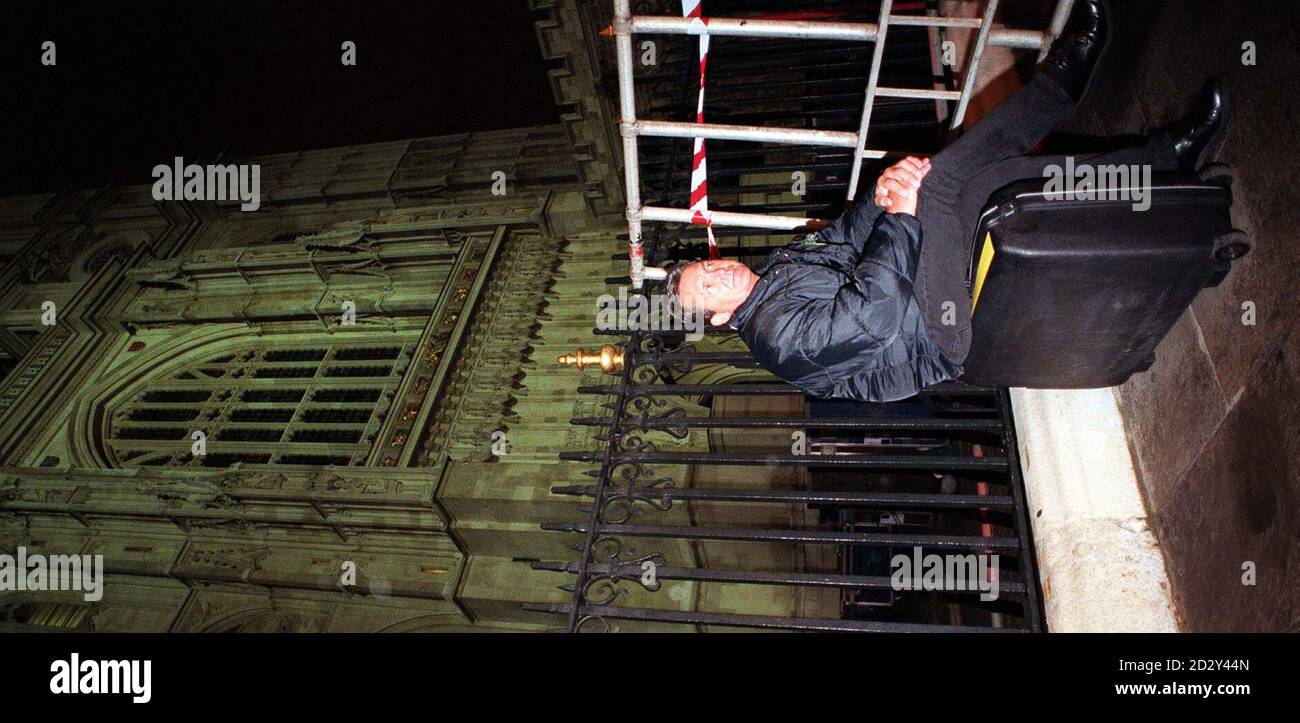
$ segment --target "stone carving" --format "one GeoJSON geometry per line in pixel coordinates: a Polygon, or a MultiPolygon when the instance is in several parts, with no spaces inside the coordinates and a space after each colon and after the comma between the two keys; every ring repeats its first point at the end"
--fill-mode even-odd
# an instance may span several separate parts
{"type": "Polygon", "coordinates": [[[153,288],[167,290],[182,290],[195,291],[196,287],[193,280],[184,269],[185,258],[179,258],[160,260],[128,272],[128,276],[138,285],[144,288],[153,288]]]}
{"type": "Polygon", "coordinates": [[[314,490],[321,489],[336,492],[343,492],[367,495],[379,495],[400,492],[402,485],[401,481],[343,477],[338,475],[326,472],[321,472],[312,476],[308,481],[309,488],[314,490]]]}
{"type": "Polygon", "coordinates": [[[287,477],[281,473],[242,471],[237,464],[207,479],[213,486],[223,489],[243,488],[262,489],[282,489],[287,477]]]}
{"type": "Polygon", "coordinates": [[[134,245],[124,241],[107,247],[97,252],[86,260],[82,269],[88,274],[93,274],[110,262],[121,263],[130,257],[134,250],[134,245]]]}
{"type": "Polygon", "coordinates": [[[301,613],[273,609],[255,611],[239,614],[228,619],[215,622],[205,628],[203,632],[268,633],[288,633],[319,632],[323,627],[324,620],[321,616],[314,617],[301,613]]]}
{"type": "Polygon", "coordinates": [[[271,553],[271,549],[264,545],[241,545],[194,542],[177,565],[177,569],[183,569],[182,574],[206,574],[220,576],[236,574],[246,581],[251,574],[261,569],[262,563],[271,553]]]}
{"type": "MultiPolygon", "coordinates": [[[[521,388],[533,349],[527,341],[532,328],[516,320],[522,318],[535,319],[547,305],[546,297],[558,268],[561,247],[537,234],[514,232],[506,241],[478,303],[476,314],[458,349],[444,391],[417,453],[422,465],[447,455],[460,459],[496,460],[489,452],[490,432],[514,417],[514,390],[521,388]]],[[[439,360],[446,349],[436,346],[436,353],[426,353],[426,361],[439,360]]]]}
{"type": "Polygon", "coordinates": [[[69,280],[69,268],[81,250],[93,245],[97,240],[95,233],[88,227],[80,226],[61,234],[49,244],[42,248],[28,253],[23,260],[22,277],[25,283],[61,283],[69,280]]]}

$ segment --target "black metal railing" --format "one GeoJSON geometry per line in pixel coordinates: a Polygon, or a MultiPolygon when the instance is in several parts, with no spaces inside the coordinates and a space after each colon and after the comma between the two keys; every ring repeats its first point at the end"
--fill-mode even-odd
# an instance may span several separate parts
{"type": "MultiPolygon", "coordinates": [[[[1038,591],[1011,416],[1006,390],[951,384],[930,388],[902,414],[886,405],[859,405],[875,412],[863,415],[730,417],[689,415],[687,401],[729,395],[800,396],[783,383],[722,384],[665,383],[665,377],[688,375],[699,361],[716,366],[720,358],[653,332],[633,332],[623,342],[624,368],[616,384],[581,387],[580,392],[608,397],[609,416],[574,418],[571,423],[599,430],[600,450],[563,452],[563,460],[593,464],[592,481],[553,487],[552,492],[584,500],[585,520],[542,525],[547,530],[574,535],[577,561],[535,561],[533,568],[570,576],[562,587],[573,596],[568,602],[526,605],[529,610],[565,616],[567,631],[606,630],[619,620],[642,625],[728,626],[818,631],[909,631],[1042,630],[1038,591]],[[842,594],[837,617],[776,616],[677,606],[622,605],[629,585],[653,592],[665,579],[719,586],[754,585],[835,589],[842,594]],[[835,569],[742,569],[705,563],[680,564],[654,549],[656,540],[676,544],[715,541],[764,545],[824,546],[836,549],[835,569]],[[998,599],[980,600],[980,586],[944,578],[924,589],[901,589],[892,581],[893,559],[917,555],[997,555],[998,599]],[[797,505],[820,511],[812,526],[706,525],[661,519],[678,506],[703,505],[797,505]],[[796,467],[808,472],[801,488],[682,486],[679,469],[687,466],[796,467]],[[693,430],[775,430],[803,435],[805,450],[727,451],[679,451],[661,448],[687,438],[693,430]],[[880,604],[857,606],[864,592],[889,593],[880,604]],[[901,521],[919,513],[920,522],[901,521]]],[[[745,353],[726,352],[726,362],[748,365],[745,353]]]]}

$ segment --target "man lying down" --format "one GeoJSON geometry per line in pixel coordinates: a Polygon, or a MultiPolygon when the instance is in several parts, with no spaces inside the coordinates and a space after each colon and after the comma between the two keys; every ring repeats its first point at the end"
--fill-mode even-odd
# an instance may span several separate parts
{"type": "MultiPolygon", "coordinates": [[[[963,286],[971,239],[983,206],[992,192],[1016,180],[1044,176],[1044,168],[1064,166],[1064,156],[1022,156],[1071,115],[1085,91],[1108,36],[1109,14],[1104,0],[1078,0],[1061,36],[1054,42],[1035,79],[986,116],[957,141],[930,159],[907,157],[881,174],[871,199],[862,201],[831,224],[776,251],[752,271],[740,261],[725,259],[697,261],[672,268],[663,285],[670,302],[684,314],[736,329],[764,368],[808,394],[823,397],[887,402],[910,397],[927,386],[959,378],[970,343],[970,301],[963,286]]],[[[1222,87],[1210,80],[1184,119],[1151,134],[1141,145],[1079,159],[1094,164],[1148,165],[1155,171],[1196,169],[1217,140],[1226,113],[1222,87]]]]}

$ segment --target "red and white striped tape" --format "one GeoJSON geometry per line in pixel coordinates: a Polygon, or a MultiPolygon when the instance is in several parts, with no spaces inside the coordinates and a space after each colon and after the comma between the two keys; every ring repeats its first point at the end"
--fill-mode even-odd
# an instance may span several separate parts
{"type": "MultiPolygon", "coordinates": [[[[704,138],[696,137],[694,141],[691,181],[690,210],[694,212],[691,223],[703,224],[706,228],[710,258],[719,258],[716,240],[712,228],[711,216],[708,207],[707,180],[707,169],[704,138]]],[[[691,20],[691,33],[699,35],[699,88],[697,106],[696,123],[704,123],[705,74],[709,44],[709,35],[707,29],[708,19],[701,16],[701,0],[682,0],[682,11],[683,17],[691,20]]]]}

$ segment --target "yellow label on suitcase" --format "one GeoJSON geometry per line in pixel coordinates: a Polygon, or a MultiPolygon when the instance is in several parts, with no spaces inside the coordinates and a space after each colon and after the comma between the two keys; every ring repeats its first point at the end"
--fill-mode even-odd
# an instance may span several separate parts
{"type": "Polygon", "coordinates": [[[994,248],[991,236],[991,232],[986,232],[986,237],[984,242],[976,271],[974,283],[972,303],[972,316],[973,314],[994,255],[994,248]]]}

